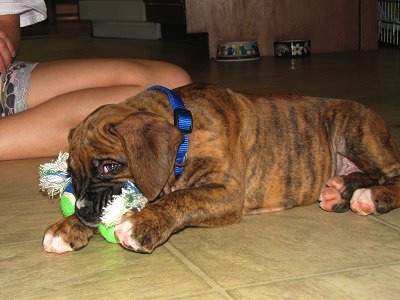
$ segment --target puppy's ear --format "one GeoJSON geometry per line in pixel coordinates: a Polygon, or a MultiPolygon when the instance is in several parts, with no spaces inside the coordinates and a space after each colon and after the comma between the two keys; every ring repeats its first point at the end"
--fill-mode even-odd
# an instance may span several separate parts
{"type": "Polygon", "coordinates": [[[165,120],[159,117],[149,113],[133,113],[117,124],[113,126],[113,131],[121,141],[125,152],[130,172],[136,184],[141,191],[149,200],[153,200],[158,196],[174,169],[174,162],[178,148],[183,139],[183,134],[178,128],[165,120]]]}

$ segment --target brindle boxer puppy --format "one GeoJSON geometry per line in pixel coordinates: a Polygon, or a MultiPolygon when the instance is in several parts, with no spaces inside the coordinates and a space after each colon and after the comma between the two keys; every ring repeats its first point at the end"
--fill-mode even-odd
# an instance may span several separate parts
{"type": "Polygon", "coordinates": [[[150,253],[175,233],[189,226],[220,226],[239,222],[243,215],[275,211],[313,203],[319,200],[322,208],[329,211],[342,212],[350,209],[360,214],[383,213],[400,206],[400,155],[383,120],[367,107],[351,101],[288,95],[250,95],[211,85],[194,84],[174,90],[182,97],[186,107],[193,113],[194,127],[189,136],[189,148],[182,175],[177,178],[174,174],[174,162],[178,146],[182,140],[183,134],[174,124],[173,116],[166,93],[159,91],[147,91],[120,104],[101,107],[86,118],[70,135],[70,157],[69,164],[78,198],[76,215],[64,219],[46,229],[44,244],[45,251],[60,253],[79,249],[87,245],[89,239],[96,231],[103,208],[112,195],[119,193],[123,184],[128,180],[134,182],[151,203],[140,212],[133,211],[125,215],[115,229],[122,246],[135,251],[150,253]]]}

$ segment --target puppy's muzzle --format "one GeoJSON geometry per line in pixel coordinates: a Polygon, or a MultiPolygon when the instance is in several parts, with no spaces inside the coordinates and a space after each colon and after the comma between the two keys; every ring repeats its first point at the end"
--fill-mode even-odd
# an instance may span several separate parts
{"type": "Polygon", "coordinates": [[[81,198],[76,201],[75,208],[75,213],[78,219],[85,225],[89,227],[97,227],[101,223],[101,219],[102,209],[97,208],[95,204],[96,203],[85,198],[81,198]]]}
{"type": "Polygon", "coordinates": [[[99,226],[101,222],[101,217],[105,208],[113,198],[113,195],[117,195],[121,193],[122,185],[118,184],[114,185],[109,185],[95,188],[91,187],[80,193],[77,193],[81,195],[77,200],[75,206],[75,213],[78,219],[86,226],[95,228],[99,226]]]}

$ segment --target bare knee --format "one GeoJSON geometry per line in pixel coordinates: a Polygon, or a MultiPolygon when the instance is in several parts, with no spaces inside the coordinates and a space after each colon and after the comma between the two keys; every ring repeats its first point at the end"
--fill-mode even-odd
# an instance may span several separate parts
{"type": "Polygon", "coordinates": [[[155,81],[149,85],[159,84],[163,85],[171,89],[186,85],[192,82],[191,78],[187,71],[179,66],[170,63],[164,62],[158,62],[159,64],[157,70],[154,70],[153,74],[151,74],[152,81],[155,81]]]}
{"type": "Polygon", "coordinates": [[[179,70],[178,69],[176,73],[176,77],[174,79],[173,77],[173,82],[170,84],[175,85],[172,87],[176,88],[175,87],[183,86],[191,83],[192,81],[192,80],[189,74],[183,69],[179,67],[178,66],[179,70]]]}

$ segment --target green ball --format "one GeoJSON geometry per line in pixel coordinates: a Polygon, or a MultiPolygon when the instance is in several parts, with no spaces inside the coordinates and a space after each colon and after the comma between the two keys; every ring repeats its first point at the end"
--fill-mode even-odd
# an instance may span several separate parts
{"type": "Polygon", "coordinates": [[[61,195],[60,200],[60,205],[63,215],[66,217],[73,215],[75,212],[75,201],[76,203],[75,196],[71,193],[67,192],[63,192],[61,195]]]}
{"type": "Polygon", "coordinates": [[[107,226],[104,224],[100,224],[98,228],[98,229],[100,233],[107,242],[112,243],[119,243],[119,241],[117,237],[115,235],[115,226],[107,226]]]}

